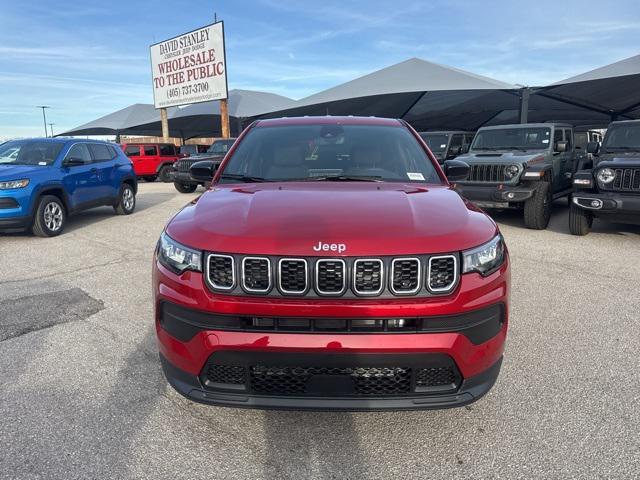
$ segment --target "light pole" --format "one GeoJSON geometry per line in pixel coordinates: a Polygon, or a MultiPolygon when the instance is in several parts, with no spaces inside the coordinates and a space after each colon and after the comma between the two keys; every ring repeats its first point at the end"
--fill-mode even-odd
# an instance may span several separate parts
{"type": "Polygon", "coordinates": [[[44,105],[43,105],[41,106],[37,106],[37,108],[41,108],[43,113],[44,128],[45,132],[45,137],[48,137],[47,126],[46,116],[45,109],[50,108],[52,107],[44,105]]]}
{"type": "Polygon", "coordinates": [[[54,135],[53,127],[55,124],[55,123],[48,123],[48,124],[50,127],[51,136],[53,139],[54,135]]]}

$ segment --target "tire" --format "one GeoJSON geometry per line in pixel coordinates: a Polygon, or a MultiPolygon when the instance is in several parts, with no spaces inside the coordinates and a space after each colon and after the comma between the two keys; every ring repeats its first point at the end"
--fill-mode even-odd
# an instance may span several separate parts
{"type": "Polygon", "coordinates": [[[169,183],[170,181],[169,174],[172,168],[172,166],[168,165],[163,165],[158,172],[158,178],[161,182],[165,183],[169,183]]]}
{"type": "Polygon", "coordinates": [[[569,213],[569,226],[571,234],[579,236],[584,236],[588,234],[593,224],[593,214],[573,204],[572,203],[569,213]]]}
{"type": "Polygon", "coordinates": [[[129,215],[133,213],[135,209],[136,204],[136,200],[135,193],[132,186],[126,183],[123,183],[120,190],[119,198],[118,203],[114,208],[116,214],[121,215],[129,215]]]}
{"type": "Polygon", "coordinates": [[[153,175],[155,176],[145,176],[143,177],[146,182],[155,182],[157,178],[157,176],[153,175]]]}
{"type": "Polygon", "coordinates": [[[34,222],[32,228],[34,235],[41,237],[53,237],[59,235],[63,230],[66,224],[66,211],[62,202],[58,197],[51,195],[44,195],[39,199],[35,214],[34,222]]]}
{"type": "Polygon", "coordinates": [[[189,193],[193,193],[197,188],[198,184],[188,184],[176,182],[174,182],[174,186],[178,192],[186,194],[189,193]]]}
{"type": "Polygon", "coordinates": [[[550,217],[552,199],[550,185],[548,182],[542,181],[535,184],[533,196],[525,202],[524,211],[524,222],[526,227],[530,229],[541,230],[545,229],[549,223],[550,217]]]}

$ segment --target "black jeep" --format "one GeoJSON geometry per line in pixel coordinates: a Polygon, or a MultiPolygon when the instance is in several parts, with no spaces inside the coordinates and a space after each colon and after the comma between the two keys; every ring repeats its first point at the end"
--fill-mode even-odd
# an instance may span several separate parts
{"type": "Polygon", "coordinates": [[[173,166],[173,170],[170,174],[170,178],[173,180],[175,188],[182,193],[192,193],[197,189],[198,185],[202,185],[206,186],[207,182],[199,181],[193,178],[190,173],[190,167],[195,163],[200,161],[209,160],[214,161],[218,165],[223,161],[224,157],[235,141],[235,138],[215,140],[205,153],[194,154],[176,161],[173,166]]]}
{"type": "Polygon", "coordinates": [[[590,230],[594,217],[622,223],[640,224],[640,120],[612,122],[609,126],[601,148],[596,142],[590,142],[586,150],[594,155],[591,164],[585,164],[587,168],[577,172],[573,179],[574,190],[569,217],[570,232],[575,235],[586,235],[590,230]]]}

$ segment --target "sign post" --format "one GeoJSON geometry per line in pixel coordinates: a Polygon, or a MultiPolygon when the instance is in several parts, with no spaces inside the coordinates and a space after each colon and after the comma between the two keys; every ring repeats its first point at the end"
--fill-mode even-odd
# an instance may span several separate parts
{"type": "Polygon", "coordinates": [[[169,135],[166,107],[176,106],[220,100],[220,111],[222,136],[228,138],[230,134],[227,99],[228,93],[223,21],[221,21],[152,45],[150,51],[152,74],[152,82],[155,108],[160,109],[163,137],[167,142],[169,135]]]}

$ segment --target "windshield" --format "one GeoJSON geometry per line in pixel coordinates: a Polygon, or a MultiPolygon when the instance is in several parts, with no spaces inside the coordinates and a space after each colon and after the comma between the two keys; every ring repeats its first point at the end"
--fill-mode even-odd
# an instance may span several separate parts
{"type": "Polygon", "coordinates": [[[37,142],[24,140],[26,141],[11,141],[0,145],[0,164],[12,164],[46,166],[53,164],[64,144],[56,142],[37,142]]]}
{"type": "Polygon", "coordinates": [[[420,135],[427,144],[433,153],[441,153],[445,151],[449,140],[448,135],[442,134],[438,134],[420,133],[420,135]]]}
{"type": "Polygon", "coordinates": [[[251,130],[242,141],[219,177],[223,183],[246,181],[374,181],[441,183],[441,179],[419,143],[406,128],[392,126],[346,125],[300,125],[259,127],[251,130]]]}
{"type": "Polygon", "coordinates": [[[550,145],[551,129],[544,127],[536,128],[516,128],[494,129],[480,130],[476,135],[472,145],[471,150],[497,150],[520,149],[524,150],[537,149],[548,149],[550,145]]]}
{"type": "Polygon", "coordinates": [[[606,151],[640,151],[640,123],[635,124],[625,124],[611,127],[607,132],[604,140],[603,147],[606,151]]]}
{"type": "Polygon", "coordinates": [[[216,141],[208,148],[207,153],[221,155],[225,155],[230,148],[233,144],[235,140],[224,140],[222,141],[216,141]]]}

